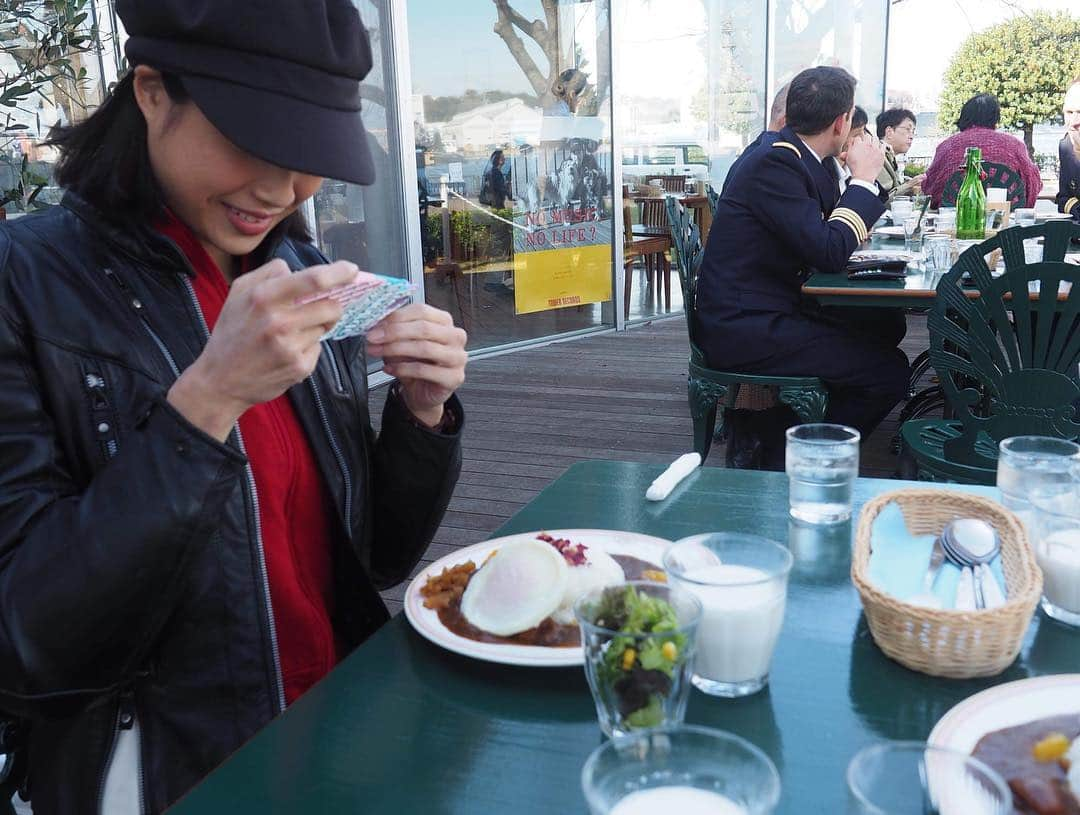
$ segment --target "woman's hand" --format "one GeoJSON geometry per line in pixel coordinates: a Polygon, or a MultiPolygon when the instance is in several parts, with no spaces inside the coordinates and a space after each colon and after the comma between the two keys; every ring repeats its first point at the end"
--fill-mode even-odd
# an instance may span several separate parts
{"type": "Polygon", "coordinates": [[[214,329],[202,353],[169,390],[168,401],[193,424],[223,442],[239,417],[251,406],[271,400],[311,374],[321,354],[320,337],[340,319],[343,307],[329,297],[299,306],[297,301],[347,284],[355,278],[357,266],[343,261],[292,273],[283,260],[275,260],[235,279],[214,329]]]}
{"type": "Polygon", "coordinates": [[[444,404],[464,382],[467,357],[465,349],[467,338],[466,331],[455,327],[450,314],[424,304],[412,304],[394,312],[367,333],[367,352],[371,356],[384,359],[384,371],[399,380],[401,394],[408,409],[424,424],[434,428],[442,418],[444,404]]]}

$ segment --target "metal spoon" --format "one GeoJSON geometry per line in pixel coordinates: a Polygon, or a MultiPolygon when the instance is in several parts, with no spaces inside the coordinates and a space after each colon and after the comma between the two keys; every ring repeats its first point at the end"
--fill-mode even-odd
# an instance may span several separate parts
{"type": "Polygon", "coordinates": [[[941,538],[947,557],[961,567],[968,566],[972,567],[975,579],[976,608],[985,608],[985,600],[982,581],[982,570],[977,567],[981,564],[987,564],[995,558],[1000,551],[1000,542],[994,527],[982,519],[965,518],[952,521],[944,527],[941,538]]]}

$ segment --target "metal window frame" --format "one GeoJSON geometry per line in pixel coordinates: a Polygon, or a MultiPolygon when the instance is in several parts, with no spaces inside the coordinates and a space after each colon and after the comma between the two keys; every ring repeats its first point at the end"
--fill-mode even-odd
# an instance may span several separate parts
{"type": "Polygon", "coordinates": [[[625,255],[624,236],[622,224],[622,192],[623,186],[621,125],[617,107],[615,103],[619,88],[616,66],[620,40],[616,33],[618,18],[613,8],[615,0],[608,0],[609,59],[609,97],[611,132],[611,148],[613,220],[612,231],[612,301],[614,309],[614,327],[617,332],[625,331],[629,325],[625,315],[625,289],[620,280],[625,255]]]}

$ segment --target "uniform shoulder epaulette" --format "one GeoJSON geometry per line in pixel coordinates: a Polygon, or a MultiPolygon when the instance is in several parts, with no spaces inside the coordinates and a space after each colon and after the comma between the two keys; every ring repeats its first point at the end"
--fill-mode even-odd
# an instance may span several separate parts
{"type": "Polygon", "coordinates": [[[792,151],[800,158],[802,158],[801,150],[792,143],[784,141],[778,141],[772,144],[772,148],[785,148],[792,151]]]}

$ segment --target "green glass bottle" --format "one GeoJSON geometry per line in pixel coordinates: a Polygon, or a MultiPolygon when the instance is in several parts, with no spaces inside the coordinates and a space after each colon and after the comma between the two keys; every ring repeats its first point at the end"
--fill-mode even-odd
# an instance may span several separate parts
{"type": "Polygon", "coordinates": [[[957,197],[956,236],[958,240],[981,240],[985,238],[986,196],[981,177],[981,149],[974,147],[969,147],[966,152],[966,173],[957,197]]]}

